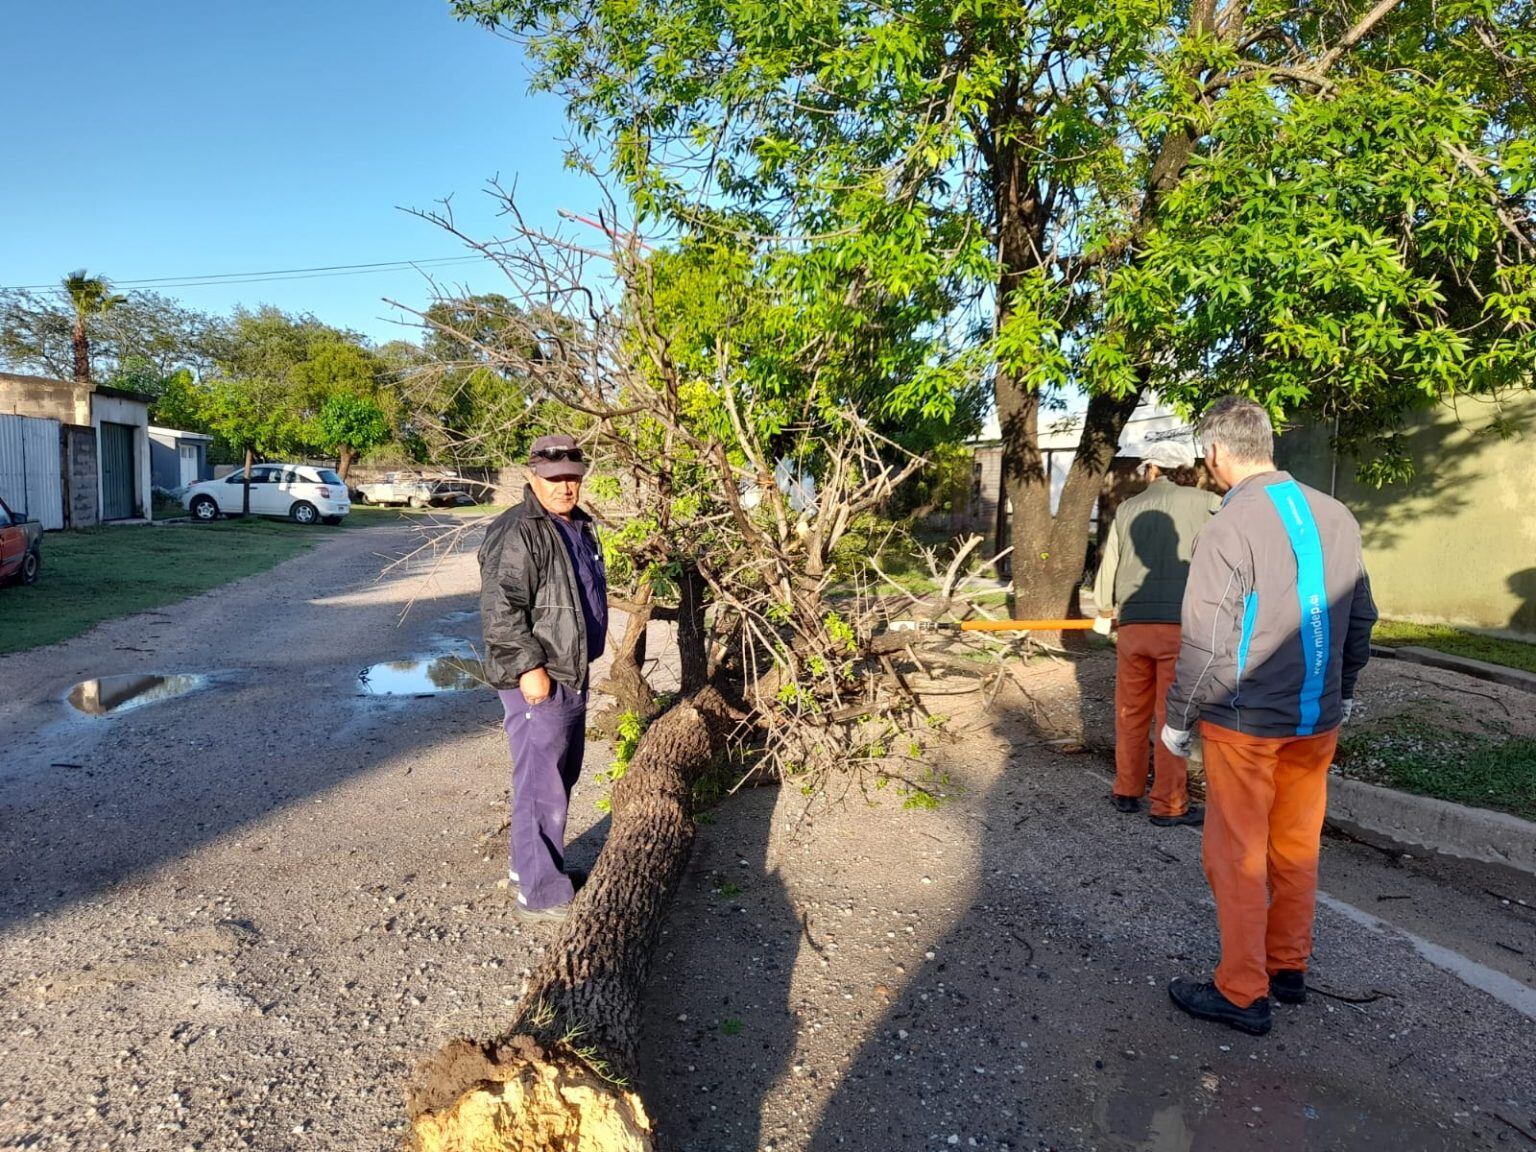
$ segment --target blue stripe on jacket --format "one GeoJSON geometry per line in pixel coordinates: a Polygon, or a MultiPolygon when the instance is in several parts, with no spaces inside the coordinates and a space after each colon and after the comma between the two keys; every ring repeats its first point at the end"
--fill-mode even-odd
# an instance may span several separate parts
{"type": "Polygon", "coordinates": [[[1304,664],[1304,678],[1298,701],[1300,723],[1296,732],[1300,737],[1314,734],[1320,713],[1330,655],[1330,624],[1321,541],[1313,515],[1299,486],[1292,480],[1266,487],[1266,493],[1274,504],[1287,531],[1297,566],[1297,592],[1300,611],[1300,639],[1304,664]]]}
{"type": "MultiPolygon", "coordinates": [[[[1258,607],[1258,594],[1256,589],[1247,593],[1244,604],[1244,612],[1241,626],[1240,641],[1237,653],[1237,666],[1236,687],[1239,698],[1241,693],[1242,678],[1248,661],[1258,607]]],[[[1238,700],[1234,699],[1234,705],[1238,700]]]]}

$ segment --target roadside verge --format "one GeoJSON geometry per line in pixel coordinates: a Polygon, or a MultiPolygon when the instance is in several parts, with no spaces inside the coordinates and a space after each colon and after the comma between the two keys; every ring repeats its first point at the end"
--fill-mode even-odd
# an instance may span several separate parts
{"type": "Polygon", "coordinates": [[[1536,824],[1506,813],[1469,807],[1334,775],[1330,775],[1327,820],[1349,831],[1356,829],[1388,838],[1399,844],[1421,847],[1452,856],[1508,866],[1536,876],[1536,824]]]}

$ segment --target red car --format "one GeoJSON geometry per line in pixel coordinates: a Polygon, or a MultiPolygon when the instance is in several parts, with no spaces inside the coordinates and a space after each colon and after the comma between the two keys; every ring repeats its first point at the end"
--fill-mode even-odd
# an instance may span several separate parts
{"type": "Polygon", "coordinates": [[[28,586],[36,582],[40,574],[43,528],[40,522],[23,518],[11,511],[4,501],[0,499],[0,584],[15,578],[28,586]]]}

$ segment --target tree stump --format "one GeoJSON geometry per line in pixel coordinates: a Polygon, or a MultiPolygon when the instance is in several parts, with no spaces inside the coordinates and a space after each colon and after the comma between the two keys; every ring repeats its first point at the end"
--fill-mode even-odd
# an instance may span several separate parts
{"type": "Polygon", "coordinates": [[[494,1038],[454,1040],[419,1065],[407,1090],[410,1147],[418,1152],[649,1152],[654,1147],[652,1125],[641,1098],[630,1086],[636,1069],[639,1001],[666,906],[684,869],[694,834],[690,788],[724,745],[736,716],[717,690],[706,686],[662,714],[643,735],[626,774],[614,787],[612,831],[545,960],[535,970],[511,1023],[494,1038]]]}

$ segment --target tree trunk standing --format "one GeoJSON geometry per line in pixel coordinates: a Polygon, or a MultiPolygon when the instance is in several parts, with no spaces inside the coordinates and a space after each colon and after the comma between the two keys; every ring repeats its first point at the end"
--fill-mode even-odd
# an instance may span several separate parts
{"type": "Polygon", "coordinates": [[[254,463],[254,456],[253,449],[248,446],[245,451],[244,481],[242,487],[243,493],[242,516],[250,516],[250,498],[251,480],[254,463]]]}
{"type": "Polygon", "coordinates": [[[667,903],[683,871],[692,842],[691,786],[722,746],[734,719],[718,691],[708,686],[663,714],[645,733],[626,774],[613,789],[613,827],[586,885],[577,895],[570,916],[530,981],[511,1023],[499,1035],[485,1040],[460,1039],[450,1042],[418,1067],[407,1090],[411,1148],[424,1152],[648,1152],[655,1147],[651,1122],[640,1096],[627,1086],[636,1069],[639,1001],[667,903]]]}
{"type": "MultiPolygon", "coordinates": [[[[1120,433],[1139,399],[1139,393],[1122,398],[1090,396],[1083,431],[1054,515],[1051,506],[1051,482],[1048,465],[1039,447],[1040,395],[1013,365],[999,364],[995,376],[995,400],[1002,438],[1003,493],[1012,510],[1009,538],[1016,619],[1062,619],[1076,613],[1078,587],[1085,571],[1090,515],[1115,453],[1120,433]]],[[[990,155],[1000,272],[997,290],[997,327],[1000,332],[1013,317],[1013,295],[1038,268],[1054,194],[1043,194],[1027,153],[1016,141],[1028,138],[1025,111],[1004,109],[994,127],[990,155]]]]}
{"type": "Polygon", "coordinates": [[[646,641],[648,625],[655,616],[650,584],[641,585],[635,601],[625,607],[628,615],[624,634],[612,656],[608,675],[600,689],[616,699],[618,713],[633,712],[648,720],[654,715],[656,693],[645,677],[643,670],[646,657],[646,641]]]}
{"type": "MultiPolygon", "coordinates": [[[[1010,545],[1015,618],[1060,618],[1065,616],[1083,563],[1082,549],[1075,557],[1058,550],[1050,504],[1050,476],[1039,446],[1040,394],[1012,364],[999,364],[995,376],[995,400],[1003,444],[1002,462],[1004,499],[1011,505],[1010,545]]],[[[1000,270],[997,291],[997,330],[1002,331],[1014,317],[1014,296],[1039,264],[1048,212],[1043,206],[1037,174],[1023,145],[1028,136],[1028,116],[1022,108],[1000,108],[994,113],[990,173],[993,185],[995,222],[1000,270]]]]}
{"type": "Polygon", "coordinates": [[[354,451],[348,445],[339,445],[338,450],[338,474],[345,485],[354,459],[354,451]]]}
{"type": "Polygon", "coordinates": [[[708,642],[705,615],[707,604],[708,585],[695,564],[685,563],[679,579],[680,597],[677,616],[677,635],[681,666],[681,694],[686,696],[703,687],[709,677],[708,642]]]}
{"type": "Polygon", "coordinates": [[[91,367],[89,341],[86,333],[84,316],[77,316],[71,334],[74,380],[79,383],[91,384],[91,367]]]}

